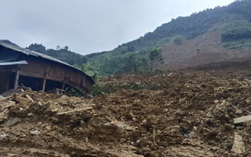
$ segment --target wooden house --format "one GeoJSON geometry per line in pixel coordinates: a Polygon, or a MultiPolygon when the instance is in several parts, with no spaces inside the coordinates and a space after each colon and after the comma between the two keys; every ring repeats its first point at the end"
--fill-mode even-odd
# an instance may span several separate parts
{"type": "Polygon", "coordinates": [[[5,43],[0,41],[0,94],[10,89],[16,89],[20,86],[30,87],[33,90],[37,91],[41,90],[46,92],[57,88],[60,89],[72,88],[77,89],[81,89],[87,92],[90,92],[91,88],[94,83],[94,81],[90,76],[66,63],[49,56],[33,51],[28,50],[15,45],[5,43]]]}

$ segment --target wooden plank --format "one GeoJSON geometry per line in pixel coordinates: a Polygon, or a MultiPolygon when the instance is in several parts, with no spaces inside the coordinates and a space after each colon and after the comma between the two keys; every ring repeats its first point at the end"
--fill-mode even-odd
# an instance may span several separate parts
{"type": "Polygon", "coordinates": [[[68,72],[69,71],[65,72],[65,75],[64,80],[62,86],[62,90],[66,89],[65,88],[68,76],[68,72]]]}
{"type": "Polygon", "coordinates": [[[234,124],[236,124],[246,122],[251,121],[251,115],[247,116],[243,116],[238,118],[234,118],[234,124]]]}
{"type": "Polygon", "coordinates": [[[44,77],[44,75],[27,72],[21,71],[18,73],[23,76],[27,76],[32,77],[39,78],[43,79],[44,77]]]}
{"type": "Polygon", "coordinates": [[[43,93],[45,91],[46,83],[46,76],[43,80],[43,84],[42,89],[43,93]]]}
{"type": "MultiPolygon", "coordinates": [[[[44,79],[44,73],[43,75],[39,74],[30,73],[28,72],[20,71],[20,73],[19,74],[23,76],[33,77],[37,78],[44,79]]],[[[49,76],[45,77],[50,80],[61,82],[63,82],[63,79],[61,78],[53,77],[49,76]]]]}
{"type": "Polygon", "coordinates": [[[46,68],[46,72],[45,72],[43,80],[43,84],[42,91],[44,92],[46,87],[46,83],[48,74],[50,71],[50,66],[49,64],[46,68]]]}

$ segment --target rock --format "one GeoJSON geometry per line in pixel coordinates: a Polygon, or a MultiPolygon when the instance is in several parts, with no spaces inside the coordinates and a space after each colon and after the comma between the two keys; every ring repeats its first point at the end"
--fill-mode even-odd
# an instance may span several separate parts
{"type": "Polygon", "coordinates": [[[243,114],[243,110],[239,109],[237,109],[236,112],[236,114],[240,115],[243,114]]]}
{"type": "Polygon", "coordinates": [[[34,115],[35,114],[31,113],[26,114],[31,117],[34,116],[34,115]]]}
{"type": "Polygon", "coordinates": [[[8,127],[12,126],[21,121],[21,119],[19,118],[10,118],[10,119],[1,125],[1,126],[8,127]]]}
{"type": "Polygon", "coordinates": [[[7,134],[3,133],[5,132],[0,132],[0,138],[4,138],[7,137],[7,134]]]}
{"type": "Polygon", "coordinates": [[[215,105],[216,104],[219,103],[219,100],[214,100],[215,105]]]}
{"type": "Polygon", "coordinates": [[[31,131],[29,132],[33,135],[39,135],[41,132],[37,130],[33,130],[35,131],[31,131]]]}
{"type": "Polygon", "coordinates": [[[194,132],[190,132],[188,135],[188,138],[193,138],[195,133],[194,132]]]}
{"type": "Polygon", "coordinates": [[[245,152],[245,144],[244,144],[242,136],[240,135],[236,132],[235,131],[234,142],[233,146],[231,150],[231,151],[237,154],[241,154],[245,152]]]}

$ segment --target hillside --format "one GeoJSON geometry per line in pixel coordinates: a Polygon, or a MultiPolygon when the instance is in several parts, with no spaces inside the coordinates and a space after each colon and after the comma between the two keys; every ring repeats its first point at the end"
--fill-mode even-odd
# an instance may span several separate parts
{"type": "Polygon", "coordinates": [[[183,68],[214,62],[218,62],[249,57],[248,50],[251,46],[251,14],[250,10],[251,4],[251,0],[241,0],[233,3],[228,6],[205,10],[198,13],[194,13],[187,17],[179,17],[168,23],[163,24],[154,31],[146,34],[142,37],[130,42],[121,45],[111,51],[87,55],[88,63],[90,64],[100,71],[106,74],[129,72],[124,69],[131,69],[128,71],[132,73],[142,71],[148,71],[152,64],[153,64],[150,59],[150,53],[153,49],[157,49],[161,52],[164,64],[159,64],[160,68],[170,69],[183,68]],[[135,72],[133,66],[137,66],[138,68],[135,72]]]}
{"type": "Polygon", "coordinates": [[[51,56],[66,62],[72,65],[76,65],[84,70],[89,70],[97,72],[101,75],[114,74],[153,72],[158,72],[164,70],[176,69],[193,67],[216,62],[236,61],[251,58],[250,52],[251,44],[251,10],[251,0],[240,0],[224,7],[217,7],[213,9],[208,9],[191,15],[186,17],[179,17],[159,26],[155,31],[147,33],[143,36],[135,40],[120,45],[112,51],[94,53],[84,56],[69,50],[68,46],[62,47],[64,48],[59,47],[56,49],[46,49],[43,45],[34,43],[27,47],[28,49],[40,52],[51,56]],[[87,66],[82,66],[82,64],[87,64],[87,66]]]}

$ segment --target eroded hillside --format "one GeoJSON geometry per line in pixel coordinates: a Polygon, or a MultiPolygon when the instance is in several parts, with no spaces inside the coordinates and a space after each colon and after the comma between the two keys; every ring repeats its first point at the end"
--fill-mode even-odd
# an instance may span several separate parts
{"type": "Polygon", "coordinates": [[[165,64],[166,69],[180,69],[189,68],[204,65],[211,63],[222,62],[240,61],[251,58],[251,53],[250,55],[251,48],[231,49],[225,48],[222,42],[222,32],[226,24],[220,23],[212,27],[208,32],[193,39],[182,39],[180,44],[175,44],[164,46],[162,49],[162,54],[165,64]]]}

